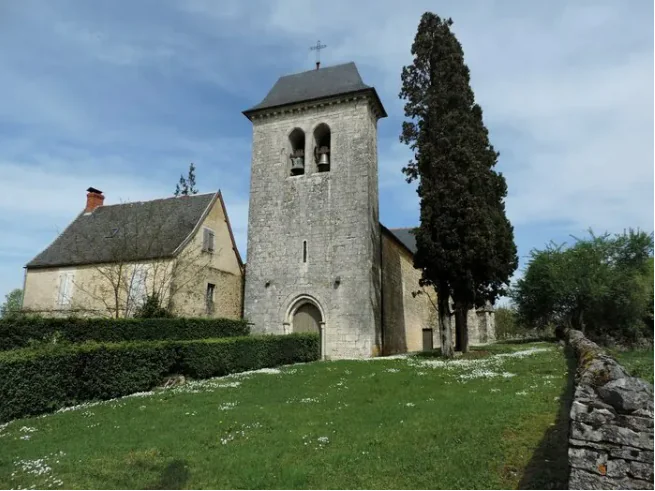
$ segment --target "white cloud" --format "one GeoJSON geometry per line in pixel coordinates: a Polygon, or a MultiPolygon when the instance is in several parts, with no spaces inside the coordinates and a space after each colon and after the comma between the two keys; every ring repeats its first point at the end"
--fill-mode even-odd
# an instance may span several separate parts
{"type": "MultiPolygon", "coordinates": [[[[22,253],[28,259],[76,214],[84,202],[84,190],[91,184],[106,192],[108,203],[169,195],[177,177],[191,160],[197,163],[202,191],[222,189],[240,250],[245,257],[250,129],[239,111],[261,100],[272,83],[281,75],[312,68],[314,54],[308,48],[319,39],[329,46],[321,55],[325,65],[355,60],[366,83],[376,86],[390,117],[380,122],[379,160],[382,221],[391,226],[410,226],[418,221],[418,203],[414,186],[407,185],[400,170],[411,155],[398,140],[403,104],[398,98],[401,66],[411,61],[410,48],[422,12],[429,9],[455,20],[454,30],[462,43],[476,96],[483,107],[494,145],[501,153],[499,168],[508,178],[508,213],[518,232],[561,222],[562,235],[590,227],[615,231],[631,225],[653,229],[653,48],[652,3],[644,2],[599,1],[594,3],[497,1],[451,2],[382,0],[378,2],[284,0],[253,2],[197,0],[159,3],[153,8],[134,3],[126,6],[75,3],[31,7],[19,2],[7,7],[8,22],[0,33],[0,44],[15,47],[0,60],[0,89],[4,95],[0,110],[0,219],[11,240],[0,238],[0,262],[4,262],[0,282],[0,294],[22,283],[22,253]]],[[[539,242],[519,243],[522,256],[539,242]]]]}

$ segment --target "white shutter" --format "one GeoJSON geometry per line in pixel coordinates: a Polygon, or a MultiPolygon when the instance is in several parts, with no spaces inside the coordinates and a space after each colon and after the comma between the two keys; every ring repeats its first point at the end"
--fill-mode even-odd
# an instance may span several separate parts
{"type": "Polygon", "coordinates": [[[69,306],[71,302],[73,290],[73,283],[74,273],[70,272],[60,273],[60,281],[58,297],[58,307],[64,307],[69,306]]]}
{"type": "Polygon", "coordinates": [[[207,252],[208,248],[209,234],[209,230],[207,229],[203,229],[203,241],[202,250],[207,252]]]}
{"type": "Polygon", "coordinates": [[[132,281],[130,285],[129,300],[129,310],[136,306],[142,305],[145,299],[146,291],[146,271],[143,265],[136,265],[132,277],[132,281]]]}
{"type": "Polygon", "coordinates": [[[60,273],[59,278],[59,286],[58,291],[57,306],[61,308],[64,304],[65,293],[65,289],[66,273],[60,273]]]}
{"type": "Polygon", "coordinates": [[[215,251],[214,250],[214,232],[210,230],[209,229],[208,238],[208,250],[211,252],[215,251]]]}

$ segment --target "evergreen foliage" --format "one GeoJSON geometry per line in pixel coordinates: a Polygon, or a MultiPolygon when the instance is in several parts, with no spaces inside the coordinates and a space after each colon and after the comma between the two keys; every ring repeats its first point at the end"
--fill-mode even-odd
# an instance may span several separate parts
{"type": "Polygon", "coordinates": [[[174,192],[174,197],[182,196],[186,196],[198,194],[198,190],[196,186],[195,166],[192,162],[189,167],[188,174],[186,178],[182,175],[181,175],[178,183],[174,192]]]}
{"type": "Polygon", "coordinates": [[[250,334],[248,324],[245,320],[238,320],[218,318],[124,318],[117,319],[109,318],[59,318],[26,316],[19,318],[0,319],[0,350],[7,350],[42,344],[67,343],[82,343],[87,341],[106,342],[114,342],[148,340],[182,340],[242,336],[250,334]]]}
{"type": "Polygon", "coordinates": [[[170,318],[175,316],[167,308],[163,307],[159,296],[156,292],[147,296],[144,303],[136,309],[134,316],[136,318],[170,318]]]}
{"type": "Polygon", "coordinates": [[[420,226],[416,229],[417,249],[414,265],[423,271],[422,284],[434,287],[438,294],[440,326],[444,355],[452,355],[448,315],[448,298],[453,297],[457,321],[458,345],[464,352],[468,350],[467,309],[491,302],[504,293],[518,262],[512,227],[505,214],[504,198],[508,194],[504,176],[493,169],[499,156],[489,141],[480,106],[476,104],[470,84],[469,68],[465,65],[462,47],[451,30],[452,21],[428,12],[422,16],[412,48],[413,63],[403,68],[400,98],[406,101],[404,108],[407,121],[403,122],[401,142],[407,143],[415,156],[404,169],[408,182],[419,180],[418,193],[420,200],[420,226]]]}
{"type": "Polygon", "coordinates": [[[61,345],[38,350],[26,349],[0,353],[0,423],[16,418],[52,411],[64,406],[95,400],[105,400],[151,389],[161,383],[167,375],[179,374],[196,378],[204,378],[287,364],[317,360],[319,356],[319,340],[316,334],[292,334],[281,336],[254,336],[186,341],[130,342],[124,343],[61,345]]]}

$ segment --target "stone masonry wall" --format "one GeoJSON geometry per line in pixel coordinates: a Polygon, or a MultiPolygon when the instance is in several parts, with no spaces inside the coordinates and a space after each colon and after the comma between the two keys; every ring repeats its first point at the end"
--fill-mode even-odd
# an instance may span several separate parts
{"type": "Polygon", "coordinates": [[[386,233],[382,233],[382,295],[383,351],[385,355],[423,350],[423,329],[432,328],[433,348],[439,348],[441,343],[439,332],[437,328],[437,312],[433,305],[437,303],[436,294],[433,290],[424,290],[432,292],[432,303],[427,294],[417,295],[411,293],[420,290],[419,282],[421,275],[421,271],[413,267],[413,256],[386,233]]]}
{"type": "Polygon", "coordinates": [[[629,376],[623,367],[611,357],[607,356],[599,346],[587,339],[580,331],[570,330],[566,332],[567,341],[574,351],[578,361],[575,392],[570,413],[571,422],[569,440],[569,461],[571,468],[569,489],[653,489],[653,391],[648,383],[638,378],[629,376]]]}
{"type": "Polygon", "coordinates": [[[283,334],[293,329],[293,312],[304,302],[314,303],[322,313],[322,352],[328,358],[363,358],[378,355],[381,343],[380,301],[380,233],[378,211],[377,129],[370,99],[360,98],[314,107],[299,107],[295,112],[285,112],[253,120],[253,139],[248,234],[248,259],[245,289],[245,316],[253,325],[253,333],[283,334]],[[331,132],[330,172],[319,172],[313,158],[315,144],[314,132],[319,124],[327,124],[331,132]],[[290,176],[290,135],[296,127],[305,133],[305,175],[290,176]],[[303,243],[307,243],[307,258],[303,262],[303,243]]]}

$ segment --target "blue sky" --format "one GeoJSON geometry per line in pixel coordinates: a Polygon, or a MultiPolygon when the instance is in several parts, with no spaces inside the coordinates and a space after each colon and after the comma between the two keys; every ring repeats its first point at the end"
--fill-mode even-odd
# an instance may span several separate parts
{"type": "Polygon", "coordinates": [[[498,169],[506,175],[509,189],[507,204],[522,262],[531,249],[587,230],[618,232],[629,226],[653,230],[653,3],[646,0],[616,1],[386,1],[201,1],[119,0],[112,2],[24,0],[0,3],[0,298],[23,282],[23,265],[52,241],[85,205],[85,189],[91,185],[105,191],[107,204],[170,196],[179,176],[194,161],[201,193],[222,189],[240,251],[246,252],[251,126],[241,111],[260,101],[279,76],[313,68],[314,57],[308,48],[319,38],[328,46],[322,53],[323,66],[355,60],[366,84],[375,86],[390,116],[379,124],[381,222],[390,227],[414,226],[419,218],[414,187],[406,184],[400,170],[410,156],[398,139],[402,117],[402,102],[398,99],[401,66],[411,62],[410,47],[421,14],[427,9],[455,21],[454,30],[462,43],[477,99],[483,109],[492,142],[501,154],[498,169]]]}

